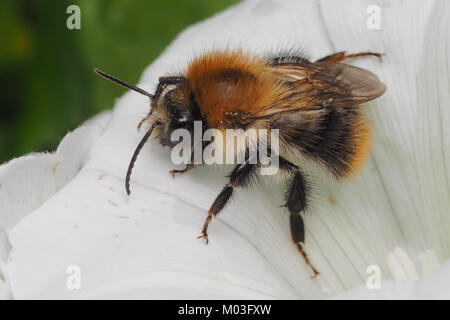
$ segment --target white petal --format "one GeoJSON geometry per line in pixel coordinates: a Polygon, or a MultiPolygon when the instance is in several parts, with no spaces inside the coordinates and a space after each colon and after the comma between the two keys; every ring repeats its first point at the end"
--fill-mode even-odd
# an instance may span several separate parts
{"type": "Polygon", "coordinates": [[[4,279],[0,278],[0,300],[7,300],[11,298],[10,290],[9,289],[7,285],[3,280],[4,279]]]}
{"type": "Polygon", "coordinates": [[[439,264],[435,253],[433,250],[427,249],[425,252],[420,255],[419,256],[422,268],[422,273],[425,277],[429,275],[436,270],[439,266],[439,264]]]}
{"type": "Polygon", "coordinates": [[[109,114],[105,113],[92,119],[83,126],[68,134],[62,141],[56,153],[52,154],[47,153],[33,154],[18,158],[0,166],[0,232],[12,227],[25,216],[37,208],[75,176],[81,168],[94,141],[100,134],[109,114]]]}
{"type": "Polygon", "coordinates": [[[450,299],[450,261],[448,261],[442,265],[433,273],[426,277],[416,285],[414,299],[450,299]]]}
{"type": "Polygon", "coordinates": [[[329,299],[338,300],[375,300],[412,299],[414,296],[414,291],[416,284],[416,282],[412,280],[386,280],[381,284],[381,288],[379,290],[375,289],[369,290],[365,285],[357,287],[332,297],[329,299]]]}
{"type": "Polygon", "coordinates": [[[56,192],[55,180],[56,168],[60,162],[58,156],[51,154],[33,154],[16,159],[0,167],[0,230],[5,230],[13,226],[25,216],[38,207],[56,192]]]}
{"type": "Polygon", "coordinates": [[[5,263],[8,259],[11,246],[6,230],[16,225],[19,221],[39,207],[59,190],[75,176],[83,166],[92,145],[101,132],[109,117],[108,113],[104,113],[95,117],[73,132],[69,133],[62,141],[57,151],[53,154],[45,153],[28,155],[11,161],[0,166],[0,277],[9,281],[5,263]]]}
{"type": "Polygon", "coordinates": [[[375,289],[369,290],[367,286],[361,286],[335,296],[331,299],[417,299],[450,299],[450,260],[449,260],[438,268],[434,273],[419,281],[407,280],[388,280],[382,282],[379,290],[375,289]]]}
{"type": "Polygon", "coordinates": [[[388,265],[390,269],[391,273],[395,280],[419,280],[420,276],[418,272],[413,263],[405,251],[398,247],[396,247],[393,252],[389,254],[387,258],[388,262],[388,265]]]}
{"type": "Polygon", "coordinates": [[[74,131],[67,134],[61,142],[57,149],[56,154],[61,162],[56,169],[56,186],[57,190],[61,189],[64,185],[76,176],[76,175],[89,159],[89,153],[94,143],[102,133],[107,125],[111,115],[109,111],[106,111],[89,120],[74,131]]]}

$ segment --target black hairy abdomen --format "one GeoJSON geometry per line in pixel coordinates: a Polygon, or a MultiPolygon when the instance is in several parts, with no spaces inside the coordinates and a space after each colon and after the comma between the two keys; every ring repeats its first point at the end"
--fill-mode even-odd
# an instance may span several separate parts
{"type": "Polygon", "coordinates": [[[352,157],[355,153],[359,143],[358,139],[355,135],[355,128],[358,124],[360,115],[359,111],[353,107],[347,108],[330,108],[325,111],[319,116],[307,121],[297,121],[294,123],[289,123],[289,119],[283,119],[279,127],[282,138],[286,144],[292,148],[296,149],[306,157],[313,161],[318,162],[327,168],[335,177],[341,177],[351,170],[352,157]]]}

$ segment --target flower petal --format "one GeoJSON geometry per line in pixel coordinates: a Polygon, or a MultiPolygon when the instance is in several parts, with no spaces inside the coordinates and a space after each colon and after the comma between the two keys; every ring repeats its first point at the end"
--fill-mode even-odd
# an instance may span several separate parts
{"type": "Polygon", "coordinates": [[[37,208],[51,196],[56,192],[55,180],[56,168],[60,162],[58,156],[51,154],[34,154],[15,159],[0,167],[0,230],[5,230],[13,226],[25,216],[37,208]]]}
{"type": "Polygon", "coordinates": [[[47,153],[33,154],[18,158],[0,166],[0,278],[8,280],[8,277],[5,264],[9,256],[11,245],[5,230],[12,228],[22,219],[39,207],[59,190],[77,174],[85,161],[94,140],[101,134],[102,128],[107,121],[109,116],[107,112],[95,117],[73,132],[69,133],[61,142],[57,151],[53,154],[47,153]]]}
{"type": "Polygon", "coordinates": [[[11,298],[10,290],[9,289],[6,283],[0,277],[0,300],[7,300],[11,298]]]}
{"type": "Polygon", "coordinates": [[[419,281],[409,280],[388,280],[381,283],[380,289],[369,290],[366,285],[357,287],[333,297],[333,299],[379,299],[377,300],[386,299],[450,299],[450,260],[440,266],[433,274],[432,274],[419,281]]]}

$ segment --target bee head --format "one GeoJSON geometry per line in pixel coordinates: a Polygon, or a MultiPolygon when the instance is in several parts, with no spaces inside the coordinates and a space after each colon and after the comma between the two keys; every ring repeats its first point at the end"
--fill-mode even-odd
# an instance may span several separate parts
{"type": "Polygon", "coordinates": [[[190,92],[188,84],[184,77],[164,77],[160,78],[155,94],[151,94],[140,88],[105,73],[97,69],[93,69],[97,74],[113,82],[147,96],[151,101],[151,109],[147,116],[138,124],[138,130],[145,124],[149,124],[149,128],[137,147],[130,161],[126,177],[125,185],[128,196],[130,194],[129,183],[134,164],[140,151],[154,131],[157,138],[163,146],[174,147],[179,141],[171,141],[172,133],[178,129],[183,129],[188,130],[191,135],[193,134],[194,120],[201,120],[201,117],[190,92]]]}
{"type": "Polygon", "coordinates": [[[183,129],[188,131],[192,136],[194,127],[194,119],[195,121],[193,104],[185,87],[184,84],[180,83],[155,100],[154,107],[151,112],[152,114],[151,118],[160,123],[159,127],[155,131],[155,136],[163,146],[174,147],[179,141],[171,141],[172,134],[177,130],[183,129]]]}

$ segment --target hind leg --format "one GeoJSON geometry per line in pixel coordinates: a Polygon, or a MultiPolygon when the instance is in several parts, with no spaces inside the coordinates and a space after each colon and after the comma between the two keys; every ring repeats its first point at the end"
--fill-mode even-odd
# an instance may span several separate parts
{"type": "Polygon", "coordinates": [[[313,277],[319,276],[319,271],[312,265],[306,252],[304,249],[305,237],[305,231],[303,219],[301,214],[306,207],[307,201],[307,186],[305,178],[298,167],[294,164],[280,157],[280,169],[284,170],[290,173],[292,176],[286,195],[284,207],[287,207],[290,213],[290,227],[292,240],[304,259],[306,263],[312,270],[314,274],[313,277]]]}
{"type": "Polygon", "coordinates": [[[368,52],[364,52],[353,54],[347,54],[346,51],[340,51],[342,52],[335,53],[327,56],[316,61],[317,62],[341,62],[351,58],[356,58],[364,56],[373,56],[377,57],[381,61],[384,54],[378,53],[368,52]]]}

